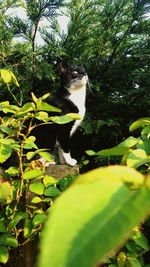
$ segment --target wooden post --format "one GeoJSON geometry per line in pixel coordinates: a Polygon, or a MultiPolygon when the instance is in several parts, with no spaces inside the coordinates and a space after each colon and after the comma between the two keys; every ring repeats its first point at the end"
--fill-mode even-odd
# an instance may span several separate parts
{"type": "Polygon", "coordinates": [[[60,179],[64,178],[69,175],[75,176],[79,175],[79,167],[80,166],[76,165],[72,167],[67,165],[52,165],[48,167],[47,166],[45,174],[51,175],[52,176],[57,179],[60,179]]]}

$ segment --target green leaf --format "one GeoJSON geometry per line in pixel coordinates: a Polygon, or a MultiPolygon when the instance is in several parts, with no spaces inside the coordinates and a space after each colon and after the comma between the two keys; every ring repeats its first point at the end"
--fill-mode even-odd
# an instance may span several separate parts
{"type": "Polygon", "coordinates": [[[130,253],[135,254],[137,253],[137,247],[134,241],[132,240],[128,240],[125,245],[126,248],[130,253]]]}
{"type": "Polygon", "coordinates": [[[34,143],[36,139],[34,136],[31,136],[27,138],[25,142],[24,149],[32,149],[33,148],[38,149],[37,145],[34,143]]]}
{"type": "Polygon", "coordinates": [[[24,212],[25,213],[19,213],[21,212],[17,213],[16,213],[14,217],[10,223],[9,223],[8,227],[8,231],[10,231],[18,224],[20,220],[24,219],[29,216],[28,215],[28,214],[24,212]]]}
{"type": "Polygon", "coordinates": [[[6,227],[6,221],[3,217],[1,220],[0,218],[0,232],[2,233],[3,231],[3,233],[7,232],[6,227]]]}
{"type": "Polygon", "coordinates": [[[138,149],[134,150],[128,154],[127,163],[127,165],[128,167],[137,168],[142,165],[148,162],[148,158],[144,150],[142,149],[138,149]]]}
{"type": "Polygon", "coordinates": [[[147,126],[146,128],[145,126],[141,133],[141,136],[144,141],[145,141],[145,140],[150,142],[150,126],[147,126]]]}
{"type": "Polygon", "coordinates": [[[44,192],[44,185],[40,182],[34,182],[36,183],[32,183],[29,187],[30,191],[39,195],[42,195],[44,192]]]}
{"type": "Polygon", "coordinates": [[[7,247],[3,246],[0,246],[0,263],[6,264],[8,260],[9,256],[9,252],[7,247]]]}
{"type": "Polygon", "coordinates": [[[133,122],[129,128],[130,133],[131,132],[139,128],[143,128],[145,126],[150,124],[150,118],[146,117],[148,118],[143,118],[136,120],[138,121],[133,122]]]}
{"type": "Polygon", "coordinates": [[[48,94],[44,94],[41,98],[43,100],[47,99],[50,95],[50,93],[46,93],[48,94]]]}
{"type": "Polygon", "coordinates": [[[92,150],[87,150],[86,153],[87,155],[92,156],[96,155],[96,152],[92,150]]]}
{"type": "Polygon", "coordinates": [[[16,238],[9,234],[1,234],[0,237],[0,245],[9,246],[14,247],[14,248],[18,247],[18,240],[17,242],[16,238]]]}
{"type": "Polygon", "coordinates": [[[5,102],[1,102],[0,105],[0,109],[2,112],[3,108],[9,107],[9,101],[3,101],[5,102]]]}
{"type": "Polygon", "coordinates": [[[24,237],[26,238],[30,236],[32,228],[32,221],[30,219],[26,219],[24,223],[24,237]]]}
{"type": "Polygon", "coordinates": [[[11,135],[17,132],[17,129],[15,129],[1,125],[0,126],[0,130],[10,135],[11,135]]]}
{"type": "Polygon", "coordinates": [[[66,115],[62,115],[64,116],[58,116],[50,117],[50,120],[58,124],[65,124],[70,122],[74,120],[75,119],[73,119],[70,117],[66,115]]]}
{"type": "Polygon", "coordinates": [[[41,121],[47,122],[48,120],[49,122],[49,117],[48,113],[44,111],[42,111],[38,112],[35,116],[35,118],[41,121]]]}
{"type": "Polygon", "coordinates": [[[52,199],[50,198],[47,198],[43,199],[43,202],[47,202],[45,203],[52,201],[52,199]]]}
{"type": "Polygon", "coordinates": [[[9,71],[7,70],[1,69],[0,72],[1,72],[1,76],[3,80],[6,84],[9,84],[11,81],[12,77],[9,71]]]}
{"type": "Polygon", "coordinates": [[[126,154],[129,150],[129,148],[133,147],[137,144],[139,140],[138,139],[131,136],[117,146],[109,149],[105,149],[100,151],[96,153],[96,155],[101,156],[120,156],[126,154]]]}
{"type": "Polygon", "coordinates": [[[134,147],[138,142],[139,141],[138,138],[133,138],[135,137],[131,136],[126,139],[120,144],[119,145],[119,146],[123,146],[122,145],[128,148],[134,147]]]}
{"type": "Polygon", "coordinates": [[[3,144],[11,145],[15,143],[15,140],[10,138],[8,139],[0,139],[0,143],[3,144]]]}
{"type": "Polygon", "coordinates": [[[68,113],[65,115],[73,120],[80,120],[81,118],[81,116],[77,113],[68,113]]]}
{"type": "Polygon", "coordinates": [[[101,156],[120,156],[126,154],[128,150],[128,147],[122,145],[118,145],[118,146],[108,149],[105,149],[100,151],[96,153],[96,155],[101,156]]]}
{"type": "Polygon", "coordinates": [[[32,91],[31,94],[31,95],[34,102],[37,103],[39,100],[32,91]]]}
{"type": "Polygon", "coordinates": [[[31,201],[31,203],[37,204],[38,203],[42,202],[42,199],[39,197],[33,197],[31,201]]]}
{"type": "Polygon", "coordinates": [[[62,111],[58,108],[48,104],[49,103],[47,103],[43,101],[44,102],[39,101],[38,103],[37,101],[37,109],[40,111],[41,110],[49,112],[60,112],[62,111]]]}
{"type": "Polygon", "coordinates": [[[36,152],[31,152],[33,151],[29,152],[26,154],[27,159],[30,160],[36,155],[36,152]]]}
{"type": "Polygon", "coordinates": [[[43,175],[43,171],[42,171],[38,169],[34,169],[36,170],[31,170],[24,173],[23,178],[23,179],[28,180],[37,178],[43,175]]]}
{"type": "Polygon", "coordinates": [[[41,246],[41,252],[39,260],[39,266],[46,267],[50,266],[71,267],[88,267],[95,266],[97,262],[103,258],[103,256],[125,242],[133,228],[143,220],[149,211],[150,201],[150,190],[144,182],[144,176],[133,169],[123,166],[113,166],[111,167],[99,168],[81,176],[75,180],[71,187],[62,194],[53,205],[49,218],[43,230],[41,246]],[[125,186],[130,183],[133,187],[125,186]],[[138,189],[129,189],[134,187],[138,189]],[[50,246],[52,250],[48,250],[50,246]]]}
{"type": "Polygon", "coordinates": [[[25,104],[24,104],[22,108],[21,108],[17,114],[17,116],[25,114],[31,111],[34,111],[35,109],[35,104],[33,102],[29,102],[25,104]]]}
{"type": "Polygon", "coordinates": [[[149,246],[148,241],[144,235],[139,231],[137,231],[133,233],[132,236],[132,241],[133,239],[135,243],[146,251],[148,250],[149,246]]]}
{"type": "Polygon", "coordinates": [[[47,217],[45,214],[38,214],[34,216],[32,223],[34,227],[38,226],[38,225],[42,224],[46,221],[47,217]]]}
{"type": "Polygon", "coordinates": [[[19,174],[19,170],[15,167],[11,167],[4,172],[11,176],[14,177],[18,175],[19,174]]]}
{"type": "Polygon", "coordinates": [[[12,71],[10,71],[11,76],[15,85],[18,87],[19,87],[19,84],[16,77],[12,71]]]}
{"type": "Polygon", "coordinates": [[[60,191],[59,189],[55,187],[49,186],[49,187],[45,189],[44,194],[46,196],[51,197],[55,197],[59,196],[61,192],[60,191]]]}
{"type": "Polygon", "coordinates": [[[56,179],[54,177],[47,175],[43,178],[43,182],[45,186],[46,187],[56,184],[56,179]]]}
{"type": "Polygon", "coordinates": [[[27,155],[26,155],[28,160],[32,159],[36,154],[38,154],[42,156],[42,154],[45,159],[47,158],[49,162],[49,159],[51,159],[50,162],[52,159],[51,154],[50,154],[44,150],[47,150],[45,149],[37,149],[37,150],[33,152],[33,151],[27,153],[27,155]]]}
{"type": "Polygon", "coordinates": [[[127,261],[126,265],[127,264],[126,266],[135,267],[142,267],[142,266],[138,260],[139,259],[137,259],[133,257],[128,257],[127,261]]]}
{"type": "Polygon", "coordinates": [[[44,151],[37,153],[47,161],[49,162],[53,161],[53,159],[50,153],[46,152],[47,151],[44,151]]]}
{"type": "Polygon", "coordinates": [[[150,126],[147,126],[146,128],[145,126],[141,133],[141,136],[144,141],[144,148],[147,153],[150,154],[150,126]]]}
{"type": "Polygon", "coordinates": [[[0,202],[4,202],[8,203],[11,202],[12,198],[12,194],[11,185],[7,182],[3,182],[5,183],[0,183],[0,202]]]}
{"type": "Polygon", "coordinates": [[[9,107],[4,107],[2,110],[3,112],[7,114],[8,113],[10,113],[15,114],[17,110],[18,111],[21,109],[19,107],[11,105],[7,106],[9,107]]]}

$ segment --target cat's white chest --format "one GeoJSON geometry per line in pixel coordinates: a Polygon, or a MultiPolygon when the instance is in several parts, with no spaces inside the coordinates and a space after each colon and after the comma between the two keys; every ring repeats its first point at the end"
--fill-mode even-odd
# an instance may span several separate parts
{"type": "Polygon", "coordinates": [[[81,118],[80,120],[76,120],[73,126],[71,132],[71,136],[77,128],[81,123],[85,115],[85,104],[86,94],[86,90],[85,86],[83,86],[79,88],[78,89],[74,89],[74,87],[71,91],[70,89],[70,94],[69,99],[74,103],[72,104],[76,105],[79,111],[78,114],[79,114],[81,118]]]}

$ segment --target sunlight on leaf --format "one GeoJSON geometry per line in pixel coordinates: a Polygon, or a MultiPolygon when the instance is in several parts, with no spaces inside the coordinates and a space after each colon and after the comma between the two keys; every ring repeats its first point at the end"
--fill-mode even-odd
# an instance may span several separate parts
{"type": "Polygon", "coordinates": [[[105,255],[120,244],[126,240],[133,228],[135,226],[143,220],[149,210],[150,200],[150,190],[146,187],[143,186],[144,180],[144,176],[133,169],[123,166],[110,166],[112,167],[99,168],[82,175],[77,178],[70,188],[64,192],[56,201],[53,206],[51,213],[43,231],[42,238],[42,249],[39,261],[39,266],[46,267],[56,267],[54,266],[67,267],[71,266],[74,267],[88,267],[95,266],[98,261],[105,255]],[[135,185],[135,189],[131,189],[125,184],[131,184],[135,185]],[[48,249],[50,245],[51,250],[48,249]]]}

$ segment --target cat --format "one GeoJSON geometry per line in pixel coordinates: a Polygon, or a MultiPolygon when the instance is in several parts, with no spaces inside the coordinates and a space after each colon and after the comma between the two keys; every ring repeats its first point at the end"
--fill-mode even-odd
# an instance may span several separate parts
{"type": "MultiPolygon", "coordinates": [[[[85,106],[86,96],[86,86],[88,82],[88,77],[83,66],[71,67],[66,63],[62,62],[60,65],[61,69],[60,82],[61,86],[59,91],[47,102],[52,105],[61,109],[60,116],[69,113],[77,113],[80,115],[80,119],[62,125],[56,124],[50,124],[40,126],[35,128],[32,133],[36,138],[36,143],[39,148],[47,148],[53,150],[56,145],[56,143],[61,150],[61,155],[64,161],[64,163],[73,166],[77,164],[77,161],[71,157],[70,146],[70,139],[77,129],[81,123],[84,118],[86,110],[85,106]]],[[[44,162],[43,159],[39,159],[42,161],[44,162]]]]}

